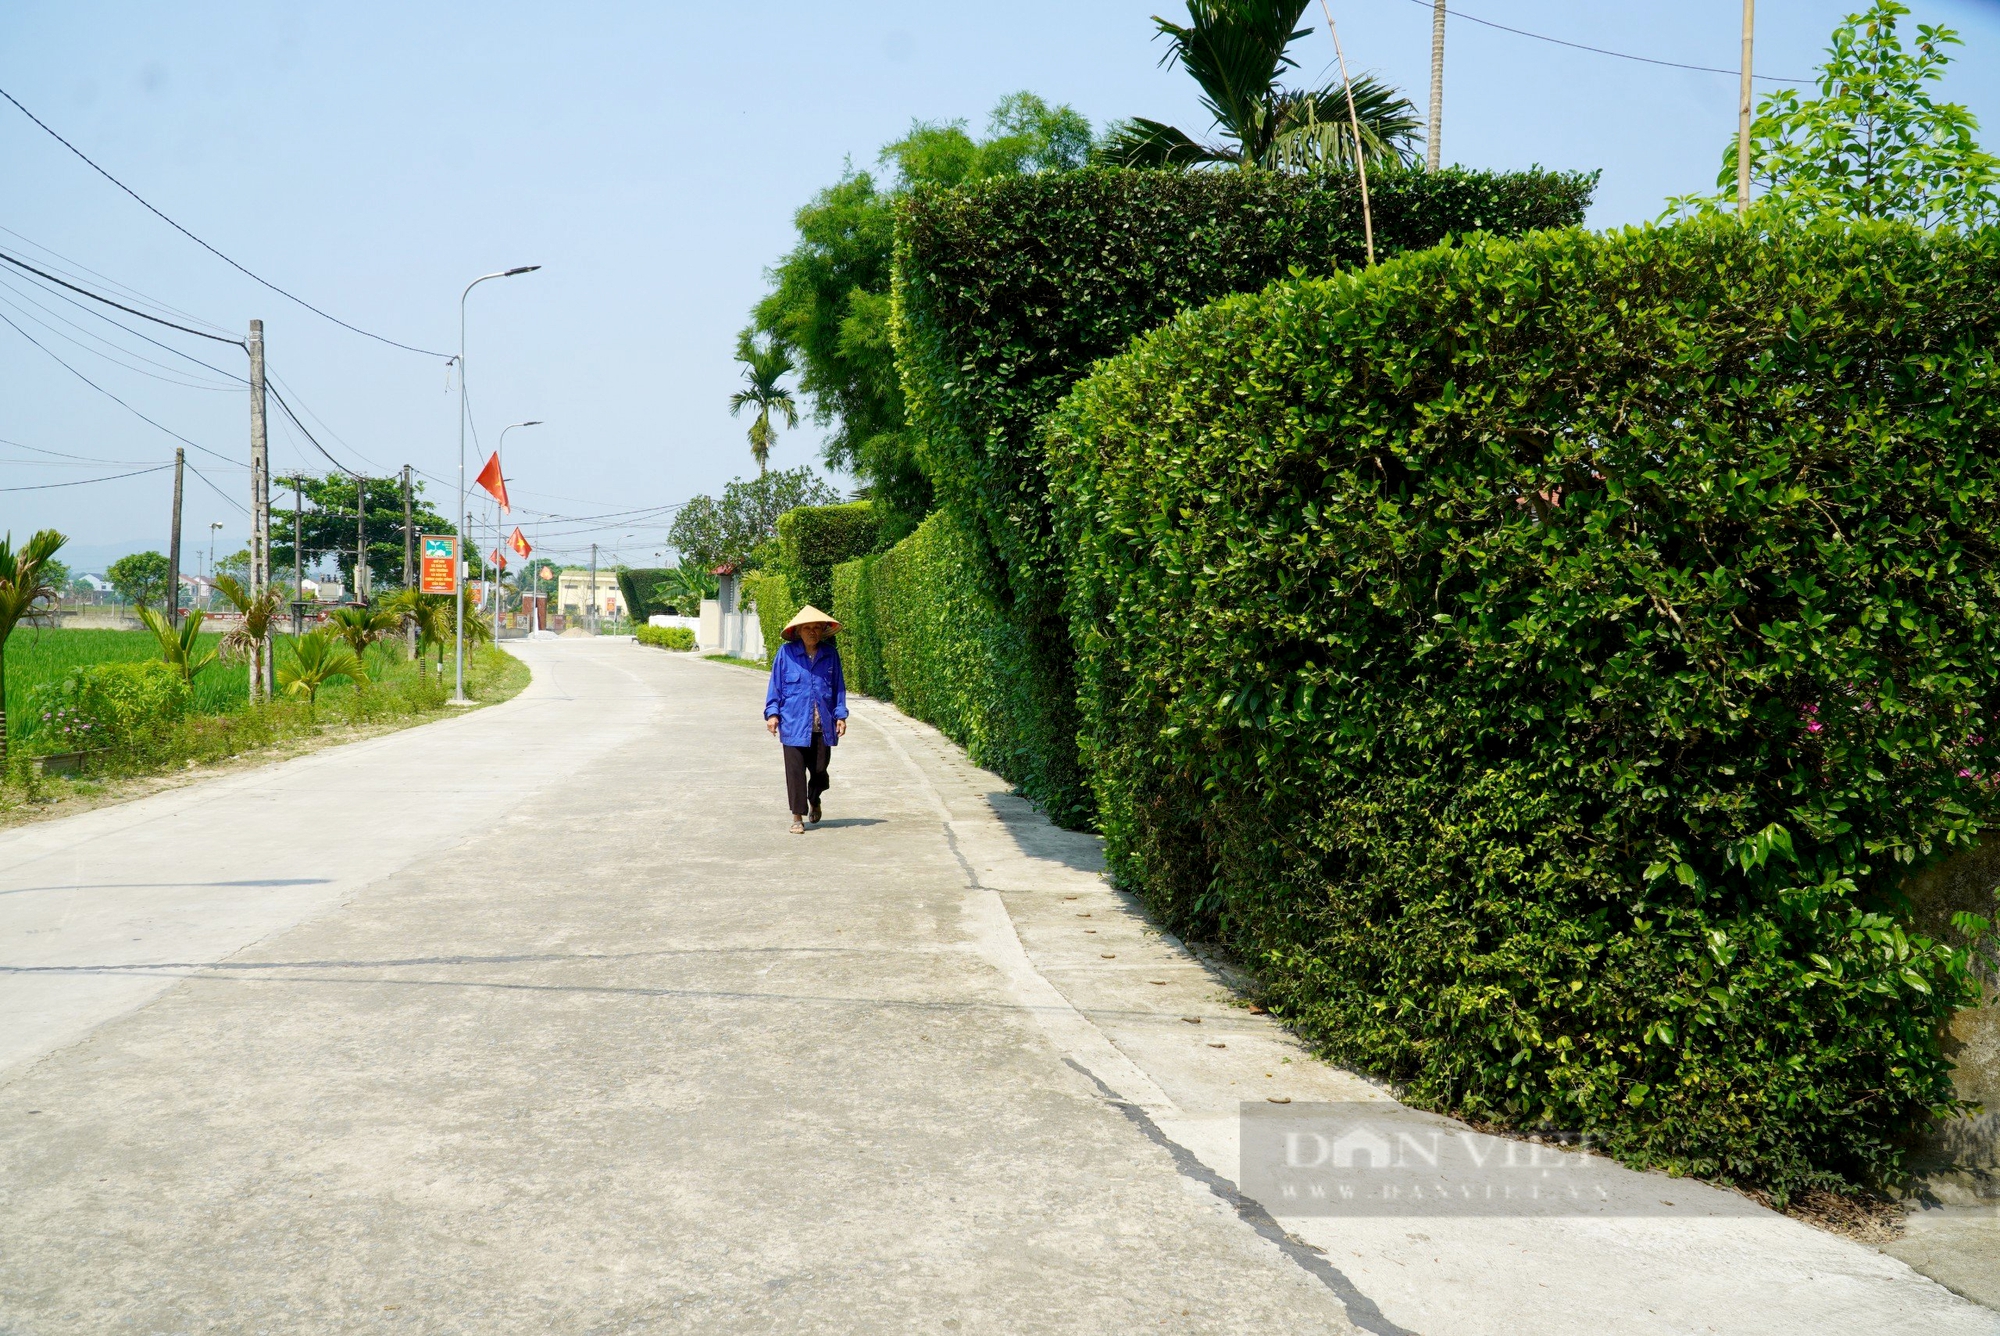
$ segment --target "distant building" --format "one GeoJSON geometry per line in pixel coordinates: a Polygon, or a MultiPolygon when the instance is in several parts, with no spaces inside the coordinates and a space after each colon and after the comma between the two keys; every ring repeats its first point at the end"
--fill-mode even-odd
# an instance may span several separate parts
{"type": "Polygon", "coordinates": [[[587,569],[572,569],[563,571],[558,579],[557,602],[561,612],[567,615],[584,613],[594,604],[600,615],[619,616],[626,614],[627,608],[614,571],[601,568],[597,571],[596,598],[592,598],[591,572],[587,569]]]}

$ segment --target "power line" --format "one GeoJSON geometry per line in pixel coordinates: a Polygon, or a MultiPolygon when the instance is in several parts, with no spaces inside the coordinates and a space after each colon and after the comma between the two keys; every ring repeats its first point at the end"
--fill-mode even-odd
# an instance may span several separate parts
{"type": "Polygon", "coordinates": [[[308,442],[338,470],[354,477],[361,476],[358,472],[345,466],[329,452],[305,426],[277,388],[267,383],[267,391],[272,399],[276,401],[286,416],[308,442]]]}
{"type": "MultiPolygon", "coordinates": [[[[1740,77],[1740,70],[1689,64],[1630,54],[1540,34],[1474,16],[1457,9],[1447,9],[1449,16],[1512,34],[1573,49],[1635,62],[1690,71],[1712,73],[1740,77]]],[[[1753,74],[1753,78],[1771,83],[1802,84],[1811,80],[1753,74]]],[[[1433,0],[1408,0],[1428,11],[1433,9],[1433,0]]]]}
{"type": "Polygon", "coordinates": [[[200,337],[241,347],[246,346],[242,340],[195,329],[148,313],[59,278],[4,252],[0,252],[0,262],[4,262],[94,300],[171,328],[200,337]]]}
{"type": "Polygon", "coordinates": [[[8,487],[0,488],[0,492],[15,492],[31,490],[43,490],[93,484],[159,472],[172,468],[173,464],[161,464],[153,467],[116,475],[109,475],[104,477],[38,485],[8,487]]]}
{"type": "Polygon", "coordinates": [[[187,238],[255,282],[306,309],[350,331],[393,347],[431,357],[442,358],[446,355],[399,342],[356,326],[338,318],[258,275],[194,234],[139,195],[44,122],[4,89],[0,87],[0,97],[4,97],[33,122],[87,165],[145,208],[187,238]]]}
{"type": "Polygon", "coordinates": [[[89,306],[62,292],[39,288],[37,289],[153,346],[247,387],[248,382],[245,377],[216,366],[128,326],[93,306],[89,306]]]}
{"type": "Polygon", "coordinates": [[[188,446],[212,455],[232,464],[236,462],[223,454],[182,435],[140,411],[75,368],[24,330],[4,313],[0,313],[0,320],[10,327],[81,381],[121,406],[141,420],[188,446]]]}
{"type": "MultiPolygon", "coordinates": [[[[58,457],[65,460],[78,461],[92,465],[133,466],[152,463],[156,461],[117,461],[77,455],[0,438],[0,445],[58,457]]],[[[27,461],[10,461],[19,464],[27,461]]]]}
{"type": "Polygon", "coordinates": [[[249,508],[228,494],[214,482],[208,478],[191,464],[187,464],[186,468],[225,501],[247,517],[251,514],[249,508]]]}
{"type": "Polygon", "coordinates": [[[41,318],[31,314],[20,303],[1,295],[0,301],[33,323],[84,351],[120,366],[126,370],[180,387],[213,392],[237,390],[237,386],[209,384],[187,379],[189,374],[169,365],[121,347],[48,309],[7,280],[7,275],[0,273],[0,287],[43,314],[41,318]],[[160,370],[150,371],[90,345],[51,324],[51,320],[66,326],[86,338],[160,370]]]}
{"type": "Polygon", "coordinates": [[[0,224],[0,231],[33,250],[54,259],[38,261],[79,282],[85,281],[79,274],[86,275],[132,300],[178,316],[192,323],[205,326],[218,332],[227,333],[225,327],[153,297],[146,293],[79,262],[48,246],[0,224]],[[60,265],[70,265],[77,273],[65,271],[60,265]]]}

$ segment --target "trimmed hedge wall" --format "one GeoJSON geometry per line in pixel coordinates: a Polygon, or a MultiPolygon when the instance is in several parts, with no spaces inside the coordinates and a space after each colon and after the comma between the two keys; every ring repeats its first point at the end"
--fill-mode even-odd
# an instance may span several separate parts
{"type": "Polygon", "coordinates": [[[1908,933],[1894,891],[1902,876],[2000,821],[2000,307],[2000,230],[1969,239],[1884,225],[1771,236],[1730,223],[1474,241],[1331,279],[1288,283],[1187,314],[1081,385],[1052,426],[1052,461],[1098,805],[1113,867],[1182,930],[1219,935],[1258,966],[1279,1008],[1335,1058],[1405,1083],[1415,1103],[1501,1120],[1590,1132],[1625,1158],[1777,1189],[1866,1182],[1896,1170],[1911,1126],[1953,1106],[1940,1023],[1971,1000],[1963,954],[1908,933]]]}
{"type": "Polygon", "coordinates": [[[696,638],[693,629],[682,626],[655,627],[642,622],[634,626],[635,639],[638,643],[673,651],[685,652],[695,650],[696,638]]]}
{"type": "Polygon", "coordinates": [[[905,713],[929,723],[966,748],[973,761],[1003,774],[1019,764],[1033,742],[1010,730],[1025,711],[1005,696],[1005,682],[1022,678],[1019,638],[1010,635],[985,576],[977,539],[947,511],[933,511],[913,533],[886,552],[837,567],[834,616],[841,622],[840,644],[850,687],[893,701],[905,713]]]}
{"type": "Polygon", "coordinates": [[[774,657],[782,641],[782,629],[805,603],[793,596],[784,575],[771,573],[751,572],[741,577],[742,601],[756,607],[767,660],[774,657]]]}
{"type": "Polygon", "coordinates": [[[868,500],[832,506],[802,507],[784,513],[777,520],[780,571],[802,606],[808,603],[830,613],[833,600],[832,571],[834,566],[869,553],[876,547],[881,530],[880,521],[868,500]]]}
{"type": "Polygon", "coordinates": [[[851,690],[886,700],[894,699],[884,666],[878,622],[875,610],[875,556],[866,556],[834,566],[831,576],[832,605],[827,609],[842,627],[839,637],[845,679],[851,690]]]}
{"type": "MultiPolygon", "coordinates": [[[[898,221],[894,332],[912,423],[923,439],[923,462],[939,497],[988,548],[968,554],[996,571],[993,582],[1026,678],[1003,681],[1004,708],[1026,711],[1008,725],[1026,747],[1010,777],[1061,822],[1087,822],[1090,798],[1075,748],[1074,675],[1060,601],[1060,563],[1052,553],[1038,422],[1092,365],[1183,310],[1231,293],[1254,291],[1299,270],[1322,273],[1363,262],[1359,196],[1350,177],[1316,181],[1272,173],[1091,170],[993,181],[955,190],[918,189],[902,206],[898,221]]],[[[1448,234],[1484,231],[1509,234],[1580,223],[1594,186],[1595,175],[1540,172],[1494,174],[1455,170],[1371,176],[1376,244],[1381,255],[1433,245],[1448,234]]]]}
{"type": "Polygon", "coordinates": [[[643,625],[651,615],[669,613],[669,604],[654,597],[653,591],[671,574],[668,570],[657,568],[639,568],[616,571],[616,580],[632,620],[643,625]]]}

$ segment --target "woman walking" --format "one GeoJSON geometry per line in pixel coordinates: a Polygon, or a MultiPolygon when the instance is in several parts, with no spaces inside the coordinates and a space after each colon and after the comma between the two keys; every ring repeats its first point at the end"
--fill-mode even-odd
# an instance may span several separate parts
{"type": "Polygon", "coordinates": [[[793,834],[804,834],[805,823],[821,821],[821,794],[831,785],[827,774],[831,748],[846,731],[848,714],[845,684],[838,652],[832,640],[840,624],[808,604],[785,626],[781,634],[784,642],[773,660],[764,712],[768,730],[782,743],[793,834]]]}

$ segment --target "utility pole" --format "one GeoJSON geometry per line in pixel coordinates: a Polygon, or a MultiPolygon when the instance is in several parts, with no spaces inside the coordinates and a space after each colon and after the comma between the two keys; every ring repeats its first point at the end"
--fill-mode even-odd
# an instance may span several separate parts
{"type": "MultiPolygon", "coordinates": [[[[264,335],[262,320],[252,319],[247,344],[250,366],[251,458],[252,518],[250,550],[250,575],[252,599],[262,596],[269,589],[269,489],[264,335]]],[[[269,696],[271,684],[270,644],[266,636],[253,653],[251,700],[269,696]]]]}
{"type": "Polygon", "coordinates": [[[175,457],[169,566],[169,624],[177,628],[180,623],[179,583],[181,567],[181,555],[184,448],[177,447],[175,457]]]}
{"type": "Polygon", "coordinates": [[[593,635],[598,633],[598,612],[597,563],[598,544],[593,542],[591,546],[590,589],[590,628],[593,635]]]}
{"type": "Polygon", "coordinates": [[[1432,45],[1431,51],[1429,121],[1427,141],[1427,171],[1434,172],[1439,171],[1441,156],[1441,125],[1443,94],[1443,65],[1447,11],[1446,0],[1433,0],[1432,45]]]}
{"type": "Polygon", "coordinates": [[[356,561],[354,571],[354,601],[358,604],[366,604],[367,564],[367,554],[365,532],[365,499],[367,480],[366,475],[357,475],[357,530],[356,561]]]}
{"type": "Polygon", "coordinates": [[[293,626],[295,635],[303,634],[302,537],[302,475],[295,474],[291,480],[295,494],[294,527],[294,579],[293,626]]]}
{"type": "MultiPolygon", "coordinates": [[[[402,487],[404,544],[405,550],[404,557],[403,584],[406,591],[416,588],[416,582],[413,574],[415,542],[413,527],[412,481],[412,468],[406,464],[402,470],[402,487]]],[[[416,621],[412,619],[406,623],[406,638],[410,658],[414,660],[417,656],[416,621]]]]}
{"type": "Polygon", "coordinates": [[[1746,218],[1749,206],[1751,163],[1752,83],[1754,20],[1754,0],[1744,0],[1743,13],[1739,113],[1739,130],[1737,150],[1737,212],[1740,219],[1746,218]]]}

